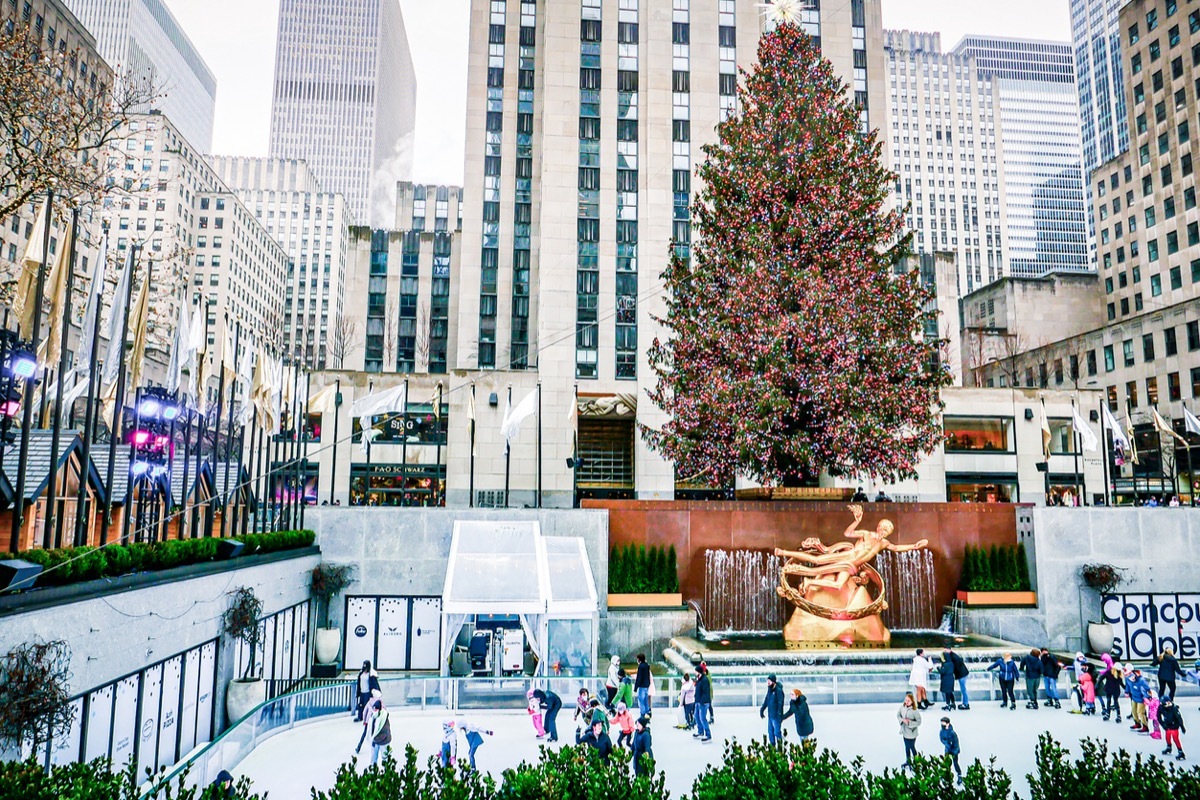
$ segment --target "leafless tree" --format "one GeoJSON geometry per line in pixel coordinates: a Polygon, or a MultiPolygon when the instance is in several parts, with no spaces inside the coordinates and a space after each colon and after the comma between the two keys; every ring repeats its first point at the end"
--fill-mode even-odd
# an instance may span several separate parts
{"type": "Polygon", "coordinates": [[[396,298],[392,297],[387,300],[385,307],[383,323],[383,358],[386,371],[394,371],[397,366],[397,360],[399,340],[399,306],[396,298]]]}
{"type": "Polygon", "coordinates": [[[94,68],[89,79],[75,69],[80,52],[50,49],[40,32],[15,18],[12,31],[0,31],[0,161],[0,218],[5,218],[52,187],[57,196],[69,201],[92,200],[105,192],[109,157],[107,152],[120,139],[132,113],[149,105],[158,94],[149,80],[130,73],[104,81],[105,72],[94,68]]]}
{"type": "Polygon", "coordinates": [[[1002,373],[1007,379],[1009,386],[1019,386],[1021,382],[1021,370],[1025,365],[1030,348],[1027,338],[1023,333],[1018,332],[1002,331],[995,338],[998,351],[996,360],[1002,373]]]}
{"type": "Polygon", "coordinates": [[[57,740],[67,735],[74,720],[75,709],[69,702],[70,665],[71,653],[67,642],[59,640],[48,642],[35,641],[15,647],[0,659],[0,746],[18,750],[27,743],[35,753],[51,739],[57,740]]]}
{"type": "Polygon", "coordinates": [[[427,304],[419,303],[417,310],[415,340],[414,369],[428,371],[430,355],[430,310],[427,304]]]}
{"type": "Polygon", "coordinates": [[[343,369],[345,360],[357,350],[362,344],[362,339],[357,322],[344,315],[339,315],[334,323],[329,329],[327,343],[327,352],[333,369],[343,369]]]}

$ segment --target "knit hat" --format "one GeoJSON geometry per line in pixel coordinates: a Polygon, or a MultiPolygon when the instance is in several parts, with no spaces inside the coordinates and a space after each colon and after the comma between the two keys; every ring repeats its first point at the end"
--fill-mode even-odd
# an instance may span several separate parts
{"type": "Polygon", "coordinates": [[[767,676],[767,681],[773,683],[777,682],[777,677],[775,674],[771,674],[767,676]]]}
{"type": "Polygon", "coordinates": [[[623,702],[618,702],[616,705],[617,713],[624,713],[627,709],[627,705],[623,702]]]}

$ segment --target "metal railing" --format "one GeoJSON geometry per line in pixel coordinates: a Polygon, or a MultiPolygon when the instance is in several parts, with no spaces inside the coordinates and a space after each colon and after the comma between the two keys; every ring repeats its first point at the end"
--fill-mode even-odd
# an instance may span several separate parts
{"type": "MultiPolygon", "coordinates": [[[[221,770],[233,770],[263,741],[314,721],[352,712],[355,700],[355,683],[349,680],[301,678],[294,691],[269,699],[209,743],[192,752],[167,772],[166,782],[174,784],[188,765],[187,786],[207,786],[221,770]]],[[[435,710],[448,712],[526,708],[526,692],[532,688],[548,688],[562,697],[564,715],[571,715],[580,687],[601,698],[605,697],[603,676],[567,678],[559,677],[465,678],[417,676],[381,680],[383,696],[392,714],[435,710]]],[[[800,687],[812,705],[898,702],[907,690],[908,669],[782,676],[785,689],[800,687]]],[[[712,676],[714,708],[757,707],[765,696],[766,686],[765,674],[712,676]]],[[[652,706],[658,709],[675,709],[680,705],[681,676],[655,676],[652,706]]],[[[978,668],[968,678],[968,693],[974,700],[997,700],[1000,687],[994,673],[978,668]]],[[[1064,701],[1070,699],[1070,679],[1064,670],[1058,689],[1064,701]]],[[[147,784],[141,800],[151,800],[156,794],[147,784]]],[[[1024,681],[1018,681],[1017,695],[1023,697],[1024,681]]],[[[930,681],[931,696],[936,694],[936,682],[930,681]]]]}

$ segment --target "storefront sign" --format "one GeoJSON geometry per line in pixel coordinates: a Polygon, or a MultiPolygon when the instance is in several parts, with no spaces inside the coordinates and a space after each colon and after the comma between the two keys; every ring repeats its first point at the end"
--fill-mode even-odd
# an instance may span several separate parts
{"type": "Polygon", "coordinates": [[[1104,595],[1102,599],[1102,619],[1114,627],[1114,645],[1112,655],[1119,659],[1150,659],[1161,653],[1169,645],[1180,659],[1193,659],[1200,656],[1200,593],[1180,594],[1126,594],[1104,595]]]}

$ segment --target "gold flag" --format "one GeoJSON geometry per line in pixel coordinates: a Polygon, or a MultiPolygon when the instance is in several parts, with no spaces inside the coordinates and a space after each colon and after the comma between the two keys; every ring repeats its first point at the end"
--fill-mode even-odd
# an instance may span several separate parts
{"type": "Polygon", "coordinates": [[[46,282],[45,293],[51,300],[51,308],[47,323],[47,335],[39,350],[39,360],[44,364],[53,364],[58,361],[61,354],[61,329],[67,301],[66,292],[68,273],[74,266],[69,263],[71,244],[68,233],[68,241],[60,242],[53,266],[46,282]]]}
{"type": "Polygon", "coordinates": [[[43,203],[35,223],[21,262],[20,272],[12,303],[12,311],[18,322],[20,337],[27,339],[32,335],[32,324],[35,306],[37,277],[43,260],[47,257],[44,251],[45,234],[46,228],[49,224],[49,199],[43,203]]]}
{"type": "Polygon", "coordinates": [[[336,391],[337,387],[336,383],[331,383],[312,396],[308,403],[307,408],[310,413],[330,413],[334,412],[335,408],[336,391]]]}
{"type": "Polygon", "coordinates": [[[130,321],[130,328],[133,332],[133,345],[129,358],[128,371],[129,379],[126,386],[136,390],[141,381],[148,334],[150,282],[148,274],[141,287],[133,311],[133,315],[130,321]]]}

